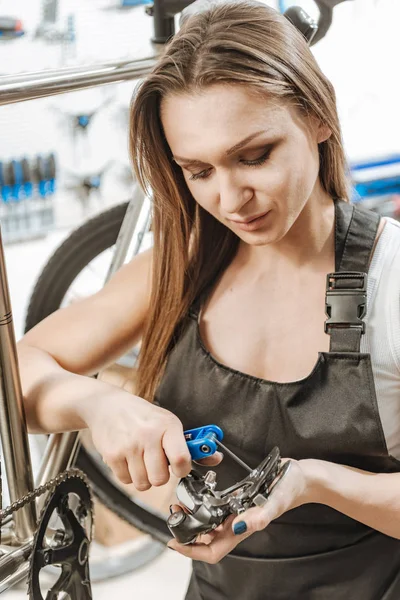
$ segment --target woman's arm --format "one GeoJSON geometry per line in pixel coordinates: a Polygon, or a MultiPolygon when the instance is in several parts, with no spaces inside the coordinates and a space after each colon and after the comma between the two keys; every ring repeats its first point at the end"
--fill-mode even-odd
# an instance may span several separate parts
{"type": "Polygon", "coordinates": [[[116,396],[131,395],[124,390],[100,380],[70,372],[62,368],[53,357],[39,348],[29,346],[24,343],[20,343],[18,350],[27,427],[29,433],[52,433],[81,430],[88,427],[90,413],[98,408],[100,401],[104,402],[105,398],[109,397],[109,405],[112,406],[116,396]]]}
{"type": "Polygon", "coordinates": [[[138,490],[145,490],[152,486],[164,485],[170,479],[170,469],[178,477],[185,477],[191,471],[191,459],[180,420],[170,412],[124,390],[88,376],[102,369],[127,351],[140,339],[147,316],[150,298],[151,252],[140,255],[120,270],[98,294],[56,312],[30,331],[19,344],[19,362],[28,430],[35,432],[53,432],[89,428],[94,446],[117,477],[125,484],[133,483],[138,490]]]}
{"type": "Polygon", "coordinates": [[[141,336],[149,306],[151,269],[151,252],[145,252],[123,267],[99,293],[55,312],[27,333],[18,344],[18,357],[28,430],[35,433],[74,430],[86,428],[88,411],[95,410],[97,396],[112,397],[117,393],[128,395],[128,393],[104,382],[87,377],[99,371],[114,361],[135,345],[141,336]]]}
{"type": "Polygon", "coordinates": [[[304,466],[305,471],[313,481],[312,501],[324,504],[368,526],[396,539],[400,539],[400,473],[373,473],[345,466],[318,460],[301,461],[304,466]]]}

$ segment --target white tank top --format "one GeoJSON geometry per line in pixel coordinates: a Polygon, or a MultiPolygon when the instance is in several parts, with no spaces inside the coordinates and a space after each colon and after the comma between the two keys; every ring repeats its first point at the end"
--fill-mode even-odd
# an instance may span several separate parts
{"type": "Polygon", "coordinates": [[[372,259],[369,271],[367,293],[367,301],[366,332],[361,339],[361,352],[370,353],[377,397],[378,407],[388,450],[395,458],[400,459],[400,223],[392,219],[388,218],[377,244],[372,259]]]}

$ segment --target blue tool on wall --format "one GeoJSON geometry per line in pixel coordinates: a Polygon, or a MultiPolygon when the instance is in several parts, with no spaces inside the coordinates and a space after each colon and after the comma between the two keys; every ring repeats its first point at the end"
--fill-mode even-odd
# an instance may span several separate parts
{"type": "Polygon", "coordinates": [[[22,165],[19,160],[12,160],[10,166],[12,177],[12,188],[11,195],[14,201],[18,201],[23,200],[24,196],[25,196],[23,184],[23,174],[22,165]]]}
{"type": "Polygon", "coordinates": [[[56,180],[56,162],[54,152],[47,155],[38,155],[32,159],[25,157],[0,162],[0,218],[2,226],[4,243],[20,241],[45,236],[54,224],[54,208],[52,196],[55,192],[56,180]]]}
{"type": "Polygon", "coordinates": [[[120,8],[124,8],[133,7],[135,6],[153,4],[153,0],[121,0],[120,8]]]}
{"type": "Polygon", "coordinates": [[[28,158],[24,157],[21,161],[22,177],[23,192],[25,198],[31,198],[33,194],[33,190],[32,173],[31,166],[28,158]]]}
{"type": "Polygon", "coordinates": [[[34,175],[36,182],[39,195],[43,198],[45,198],[55,192],[56,178],[56,162],[54,153],[47,156],[39,155],[36,158],[34,168],[34,175]]]}
{"type": "Polygon", "coordinates": [[[18,38],[25,34],[21,20],[11,17],[0,17],[0,40],[11,39],[18,38]]]}
{"type": "Polygon", "coordinates": [[[56,154],[52,153],[48,155],[46,165],[46,170],[47,188],[50,195],[54,194],[56,190],[56,160],[55,155],[56,154]]]}
{"type": "Polygon", "coordinates": [[[6,203],[10,201],[12,193],[11,176],[10,172],[9,163],[5,163],[1,162],[0,165],[0,176],[1,192],[1,196],[2,200],[6,203]]]}

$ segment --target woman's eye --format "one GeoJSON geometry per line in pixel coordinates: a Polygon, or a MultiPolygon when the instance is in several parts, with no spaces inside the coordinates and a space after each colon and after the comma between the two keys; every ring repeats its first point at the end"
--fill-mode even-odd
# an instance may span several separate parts
{"type": "Polygon", "coordinates": [[[189,178],[190,180],[195,181],[201,179],[205,179],[209,176],[211,169],[206,169],[198,173],[193,173],[189,178]]]}
{"type": "MultiPolygon", "coordinates": [[[[257,158],[252,160],[248,160],[242,159],[239,161],[243,164],[247,166],[257,166],[261,165],[265,163],[269,157],[271,153],[271,148],[268,148],[262,155],[257,158]]],[[[210,174],[212,169],[208,168],[198,173],[194,173],[188,178],[192,181],[194,181],[208,178],[210,174]]]]}
{"type": "Polygon", "coordinates": [[[268,158],[271,152],[271,149],[269,149],[265,152],[259,157],[255,159],[251,160],[246,160],[242,159],[243,164],[247,165],[248,166],[256,166],[264,164],[268,158]]]}

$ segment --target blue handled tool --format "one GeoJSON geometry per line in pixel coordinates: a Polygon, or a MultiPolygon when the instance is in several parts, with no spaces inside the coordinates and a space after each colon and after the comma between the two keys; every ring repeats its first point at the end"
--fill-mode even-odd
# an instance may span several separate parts
{"type": "Polygon", "coordinates": [[[252,472],[252,468],[250,467],[221,442],[224,436],[222,429],[215,425],[209,425],[207,426],[186,430],[184,433],[191,456],[193,460],[199,460],[212,455],[216,452],[218,447],[219,447],[232,458],[241,466],[249,472],[252,472]]]}
{"type": "Polygon", "coordinates": [[[212,455],[217,451],[217,443],[222,440],[224,435],[222,430],[217,425],[209,425],[184,431],[185,437],[189,451],[193,460],[199,460],[212,455]]]}

